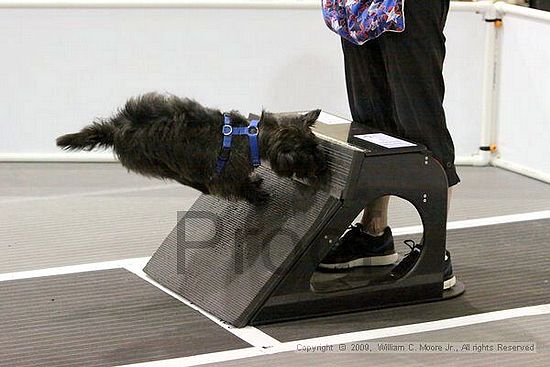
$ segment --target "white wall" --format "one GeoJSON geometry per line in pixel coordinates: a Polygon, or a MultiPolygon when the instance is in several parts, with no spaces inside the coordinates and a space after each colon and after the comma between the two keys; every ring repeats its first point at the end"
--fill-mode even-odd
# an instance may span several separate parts
{"type": "Polygon", "coordinates": [[[509,14],[504,17],[504,30],[502,34],[500,82],[500,92],[498,104],[498,148],[501,159],[527,169],[545,173],[546,177],[550,177],[550,24],[509,14]]]}
{"type": "Polygon", "coordinates": [[[481,117],[482,113],[482,95],[483,67],[485,32],[485,23],[482,16],[474,13],[458,12],[451,12],[448,19],[445,33],[447,38],[447,55],[444,70],[446,92],[444,104],[447,117],[447,124],[453,138],[457,157],[467,157],[477,153],[480,145],[481,117]]]}
{"type": "MultiPolygon", "coordinates": [[[[260,111],[262,107],[276,111],[300,110],[320,107],[327,111],[349,117],[338,37],[325,28],[319,9],[289,9],[211,9],[189,8],[153,9],[0,9],[0,44],[2,48],[0,62],[0,156],[28,154],[61,154],[54,144],[55,136],[79,129],[95,117],[109,115],[130,96],[154,90],[195,98],[206,105],[223,109],[239,109],[244,113],[260,111]]],[[[479,141],[480,106],[484,24],[478,14],[454,13],[450,15],[447,31],[448,57],[445,72],[448,93],[446,103],[449,127],[454,137],[458,155],[469,155],[477,152],[479,141]]]]}

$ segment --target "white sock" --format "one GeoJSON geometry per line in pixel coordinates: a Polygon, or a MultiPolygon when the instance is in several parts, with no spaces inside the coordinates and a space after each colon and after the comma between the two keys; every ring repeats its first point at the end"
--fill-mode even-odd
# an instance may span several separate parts
{"type": "Polygon", "coordinates": [[[369,235],[373,237],[379,237],[383,236],[385,232],[384,230],[380,232],[376,233],[371,233],[371,232],[367,230],[367,231],[364,232],[367,233],[369,235]]]}

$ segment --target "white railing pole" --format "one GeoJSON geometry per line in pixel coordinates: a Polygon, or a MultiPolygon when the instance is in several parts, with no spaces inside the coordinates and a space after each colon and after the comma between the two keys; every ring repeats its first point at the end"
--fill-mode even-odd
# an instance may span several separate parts
{"type": "Polygon", "coordinates": [[[471,12],[484,13],[494,6],[491,1],[466,2],[456,1],[451,1],[450,10],[454,12],[471,12]]]}
{"type": "Polygon", "coordinates": [[[494,4],[497,11],[502,15],[508,14],[527,18],[531,20],[536,20],[550,23],[550,12],[520,6],[509,4],[503,1],[499,1],[494,4]]]}
{"type": "Polygon", "coordinates": [[[550,183],[550,173],[545,172],[527,167],[520,164],[509,161],[500,158],[496,158],[491,161],[491,165],[500,168],[508,170],[531,178],[533,178],[546,183],[550,183]]]}
{"type": "Polygon", "coordinates": [[[0,153],[0,162],[84,162],[105,163],[118,162],[118,160],[112,153],[106,152],[90,152],[82,153],[76,152],[72,153],[66,152],[62,152],[58,153],[0,153]]]}

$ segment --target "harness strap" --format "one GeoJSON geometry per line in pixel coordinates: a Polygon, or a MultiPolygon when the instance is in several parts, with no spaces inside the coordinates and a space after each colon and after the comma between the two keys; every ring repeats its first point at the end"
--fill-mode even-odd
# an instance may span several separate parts
{"type": "Polygon", "coordinates": [[[258,137],[259,127],[258,129],[259,120],[252,120],[248,127],[249,144],[250,152],[250,156],[251,164],[255,168],[261,165],[260,159],[259,148],[258,137]]]}
{"type": "Polygon", "coordinates": [[[216,173],[219,174],[223,171],[226,163],[229,159],[231,150],[232,134],[233,129],[231,125],[231,120],[229,115],[224,115],[224,124],[222,127],[223,140],[222,143],[222,148],[218,156],[216,164],[216,173]]]}
{"type": "Polygon", "coordinates": [[[230,115],[224,114],[224,124],[222,127],[222,132],[223,136],[222,147],[216,163],[216,172],[218,175],[222,173],[225,166],[230,156],[232,140],[233,135],[237,136],[240,135],[248,135],[250,154],[250,163],[255,168],[261,165],[259,150],[258,136],[259,128],[258,129],[259,120],[251,120],[248,127],[232,127],[230,115]]]}

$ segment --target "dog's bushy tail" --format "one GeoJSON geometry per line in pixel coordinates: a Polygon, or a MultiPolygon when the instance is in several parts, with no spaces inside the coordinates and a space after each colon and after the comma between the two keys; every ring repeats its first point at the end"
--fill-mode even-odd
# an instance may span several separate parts
{"type": "Polygon", "coordinates": [[[69,134],[61,136],[56,139],[56,145],[64,149],[72,151],[77,150],[84,150],[89,151],[97,147],[106,148],[111,147],[113,144],[115,131],[116,127],[110,122],[95,122],[79,131],[81,132],[69,134]]]}

